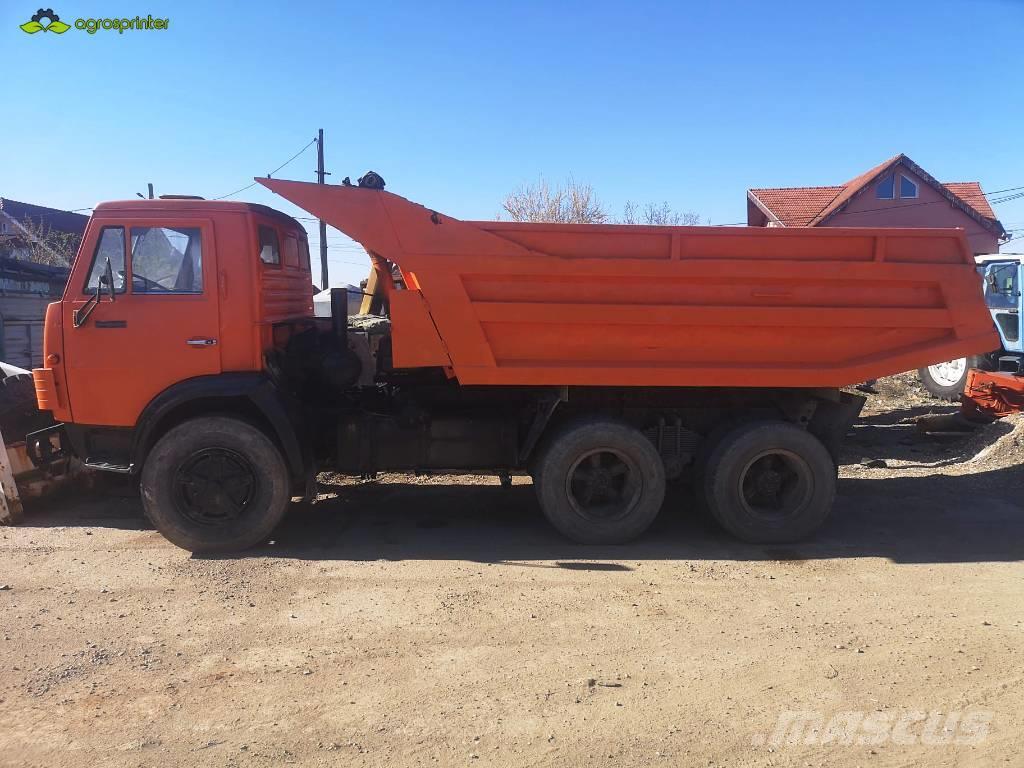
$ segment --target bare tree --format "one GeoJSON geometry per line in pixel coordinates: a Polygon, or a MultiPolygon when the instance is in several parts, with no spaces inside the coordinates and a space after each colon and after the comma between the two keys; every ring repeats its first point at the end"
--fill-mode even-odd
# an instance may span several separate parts
{"type": "MultiPolygon", "coordinates": [[[[591,185],[577,182],[570,177],[564,184],[553,187],[543,177],[535,184],[524,185],[504,198],[503,207],[513,221],[524,222],[583,223],[592,224],[611,223],[615,221],[600,201],[591,185]]],[[[669,226],[696,225],[701,221],[697,213],[676,211],[666,201],[659,204],[648,203],[641,206],[629,200],[625,205],[623,217],[615,223],[669,226]]]]}
{"type": "Polygon", "coordinates": [[[578,183],[570,177],[563,185],[552,187],[542,177],[537,184],[524,185],[506,197],[502,205],[513,221],[528,222],[587,223],[592,224],[607,223],[610,217],[597,197],[591,185],[578,183]]]}
{"type": "Polygon", "coordinates": [[[80,236],[76,234],[55,230],[43,221],[38,221],[27,217],[18,223],[19,232],[8,234],[8,249],[28,261],[41,264],[66,267],[72,262],[80,242],[80,236]]]}
{"type": "Polygon", "coordinates": [[[642,208],[631,201],[626,202],[621,223],[628,224],[643,224],[661,226],[691,226],[700,224],[700,217],[697,213],[676,211],[666,202],[659,204],[647,203],[642,208]]]}

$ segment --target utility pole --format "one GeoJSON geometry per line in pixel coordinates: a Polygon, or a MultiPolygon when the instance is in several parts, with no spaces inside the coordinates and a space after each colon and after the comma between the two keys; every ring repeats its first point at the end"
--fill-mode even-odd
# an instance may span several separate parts
{"type": "MultiPolygon", "coordinates": [[[[329,282],[327,250],[326,222],[320,218],[319,223],[320,253],[321,267],[321,289],[326,290],[329,286],[329,282]]],[[[324,134],[322,127],[318,132],[317,147],[318,162],[317,169],[317,174],[318,184],[325,185],[325,176],[330,174],[324,170],[324,144],[323,146],[324,134]]]]}

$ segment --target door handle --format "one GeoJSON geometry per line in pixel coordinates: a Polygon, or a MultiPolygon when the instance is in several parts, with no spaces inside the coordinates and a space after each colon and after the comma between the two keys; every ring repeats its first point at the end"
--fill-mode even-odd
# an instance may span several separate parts
{"type": "Polygon", "coordinates": [[[200,337],[198,338],[191,338],[186,341],[186,345],[197,347],[205,347],[214,346],[217,344],[217,340],[213,338],[200,337]]]}

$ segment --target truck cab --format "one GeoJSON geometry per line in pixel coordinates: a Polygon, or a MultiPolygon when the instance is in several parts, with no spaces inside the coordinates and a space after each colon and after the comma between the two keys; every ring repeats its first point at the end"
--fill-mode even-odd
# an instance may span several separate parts
{"type": "Polygon", "coordinates": [[[229,402],[261,385],[265,356],[280,328],[312,319],[312,285],[306,232],[296,220],[270,208],[256,204],[183,198],[103,202],[93,211],[61,301],[47,307],[43,367],[33,372],[40,406],[52,411],[76,453],[89,465],[131,474],[159,420],[172,418],[177,406],[233,408],[229,402]]]}

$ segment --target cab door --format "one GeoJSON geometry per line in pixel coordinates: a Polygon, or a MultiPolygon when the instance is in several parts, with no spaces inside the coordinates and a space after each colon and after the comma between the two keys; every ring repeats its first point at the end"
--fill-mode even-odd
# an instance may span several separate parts
{"type": "Polygon", "coordinates": [[[64,301],[64,352],[69,398],[73,421],[80,424],[133,427],[145,406],[160,392],[179,381],[221,372],[218,295],[213,221],[189,218],[178,220],[132,220],[120,222],[93,221],[81,255],[92,256],[85,281],[68,285],[69,298],[77,291],[77,299],[64,301]],[[83,308],[104,274],[108,258],[114,278],[113,301],[106,290],[94,310],[75,327],[76,310],[83,308]]]}
{"type": "Polygon", "coordinates": [[[989,264],[985,278],[985,292],[986,302],[990,310],[1006,351],[1019,353],[1024,352],[1024,342],[1021,337],[1021,275],[1022,265],[1015,262],[989,264]]]}

